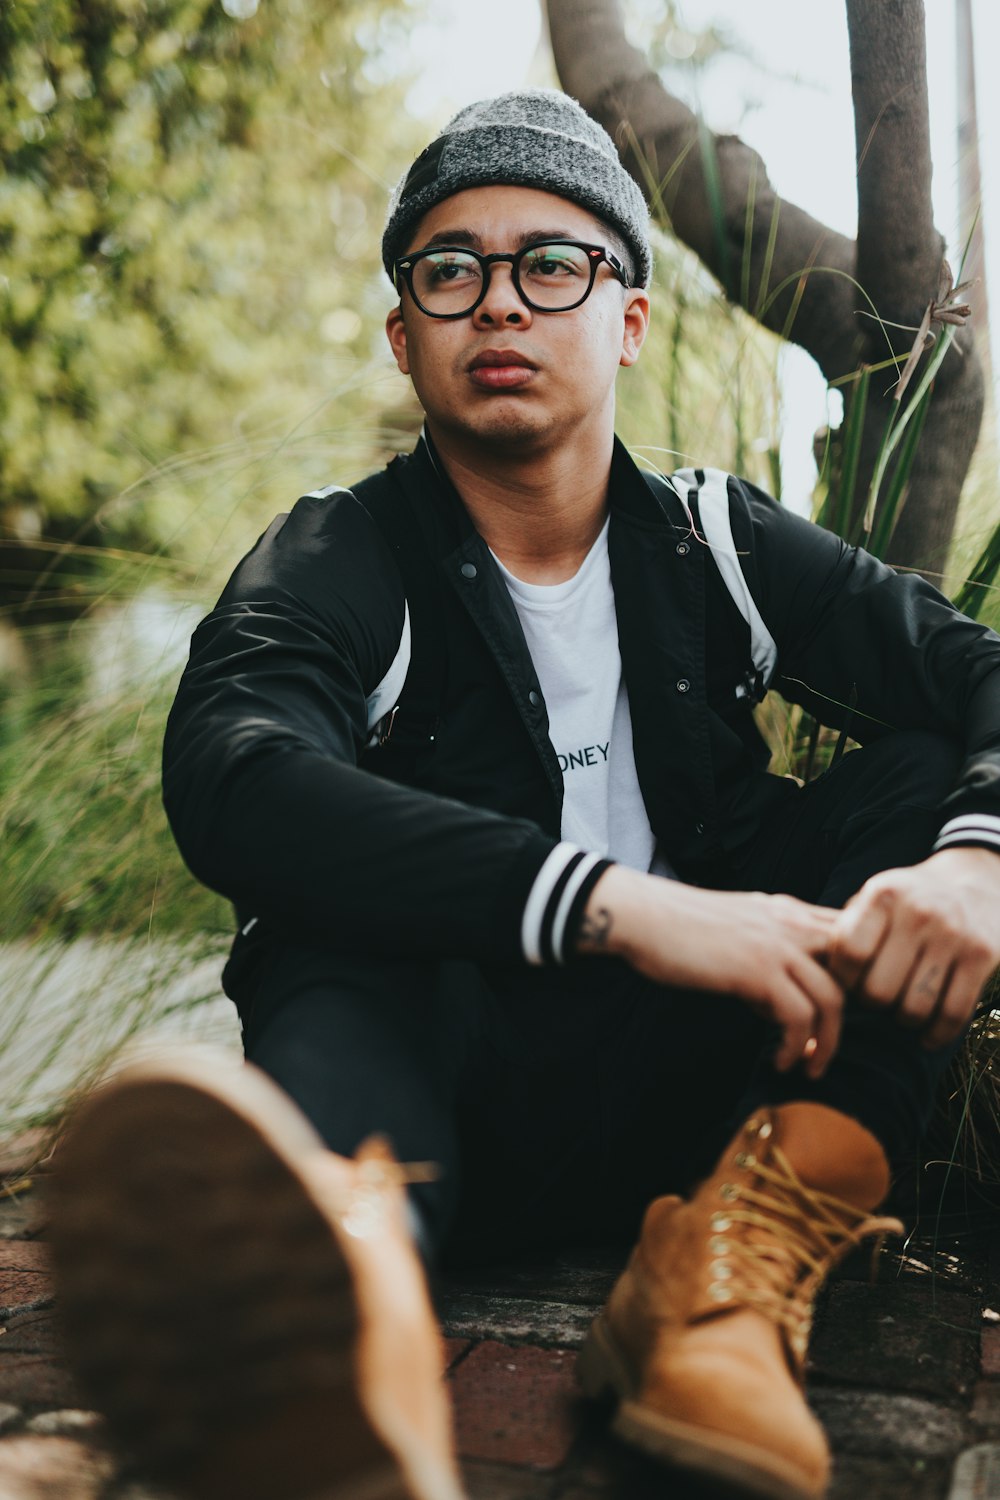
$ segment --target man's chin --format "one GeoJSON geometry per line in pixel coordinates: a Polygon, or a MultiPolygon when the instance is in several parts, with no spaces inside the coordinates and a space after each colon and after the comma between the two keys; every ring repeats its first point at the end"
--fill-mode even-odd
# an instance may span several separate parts
{"type": "Polygon", "coordinates": [[[552,437],[554,425],[547,416],[537,412],[531,413],[523,409],[518,410],[513,403],[508,403],[506,410],[495,409],[477,413],[475,419],[453,425],[454,434],[466,445],[479,445],[486,449],[502,450],[507,453],[518,451],[528,453],[544,445],[552,437]]]}

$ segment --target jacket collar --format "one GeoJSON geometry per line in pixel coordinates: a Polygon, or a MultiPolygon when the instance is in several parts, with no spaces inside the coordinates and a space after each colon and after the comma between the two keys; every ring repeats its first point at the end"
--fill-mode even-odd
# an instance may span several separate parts
{"type": "MultiPolygon", "coordinates": [[[[433,530],[436,540],[435,553],[440,556],[452,551],[477,533],[471,517],[449,476],[425,424],[415,449],[406,461],[407,476],[419,486],[429,504],[419,507],[430,539],[433,530]]],[[[609,477],[608,505],[614,522],[618,519],[637,524],[661,527],[666,524],[687,530],[692,523],[683,503],[669,485],[660,482],[654,491],[618,436],[614,440],[609,477]]]]}

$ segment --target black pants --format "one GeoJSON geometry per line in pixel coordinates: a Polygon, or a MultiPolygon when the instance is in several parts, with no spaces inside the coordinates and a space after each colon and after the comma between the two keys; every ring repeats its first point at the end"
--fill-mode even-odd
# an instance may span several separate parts
{"type": "MultiPolygon", "coordinates": [[[[757,1105],[799,1099],[826,1103],[856,1117],[878,1137],[891,1160],[900,1160],[926,1125],[938,1082],[956,1047],[930,1052],[888,1012],[849,1002],[839,1050],[821,1081],[773,1070],[774,1031],[731,996],[658,987],[614,959],[580,959],[560,970],[483,968],[464,962],[418,963],[347,959],[317,948],[288,945],[273,947],[238,995],[247,1056],[289,1092],[331,1148],[347,1155],[373,1130],[389,1134],[402,1160],[436,1160],[443,1170],[439,1181],[413,1189],[434,1254],[453,1261],[498,1256],[535,1245],[609,1241],[633,1236],[648,1200],[665,1191],[686,1191],[710,1170],[730,1135],[757,1105]]],[[[940,823],[939,803],[955,781],[958,749],[931,733],[900,733],[854,752],[803,790],[793,784],[744,865],[721,882],[840,907],[871,874],[925,858],[940,823]]]]}

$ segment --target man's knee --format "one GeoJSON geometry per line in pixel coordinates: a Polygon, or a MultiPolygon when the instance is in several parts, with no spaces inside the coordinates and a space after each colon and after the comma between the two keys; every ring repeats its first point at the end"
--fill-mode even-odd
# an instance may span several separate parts
{"type": "Polygon", "coordinates": [[[916,864],[930,854],[943,819],[940,807],[955,784],[962,758],[961,745],[944,735],[924,730],[893,731],[848,754],[839,764],[805,789],[801,820],[796,831],[798,847],[809,840],[810,878],[801,877],[794,891],[827,906],[842,906],[871,876],[889,868],[916,864]]]}

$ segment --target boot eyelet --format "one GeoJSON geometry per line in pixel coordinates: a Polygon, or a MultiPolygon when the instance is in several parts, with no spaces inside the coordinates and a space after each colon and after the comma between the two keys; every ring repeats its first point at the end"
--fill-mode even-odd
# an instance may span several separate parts
{"type": "Polygon", "coordinates": [[[715,1282],[710,1285],[708,1289],[708,1295],[714,1300],[719,1302],[732,1300],[734,1295],[731,1288],[721,1283],[715,1282]]]}
{"type": "Polygon", "coordinates": [[[758,1133],[760,1139],[767,1139],[772,1133],[773,1127],[771,1123],[766,1121],[761,1124],[758,1133]]]}
{"type": "Polygon", "coordinates": [[[731,1279],[733,1275],[733,1270],[731,1266],[723,1261],[714,1261],[710,1269],[714,1278],[719,1281],[731,1279]]]}
{"type": "Polygon", "coordinates": [[[720,1255],[728,1253],[731,1247],[730,1242],[720,1236],[718,1236],[711,1239],[709,1245],[710,1252],[714,1255],[720,1255]]]}
{"type": "Polygon", "coordinates": [[[724,1183],[720,1186],[719,1193],[722,1198],[729,1201],[736,1199],[739,1195],[739,1188],[735,1185],[731,1183],[724,1183]]]}
{"type": "Polygon", "coordinates": [[[756,1157],[751,1153],[741,1152],[735,1156],[734,1161],[737,1166],[743,1168],[756,1166],[757,1162],[756,1157]]]}
{"type": "Polygon", "coordinates": [[[710,1226],[713,1231],[727,1231],[731,1226],[731,1221],[725,1214],[717,1213],[712,1216],[710,1220],[710,1226]]]}

